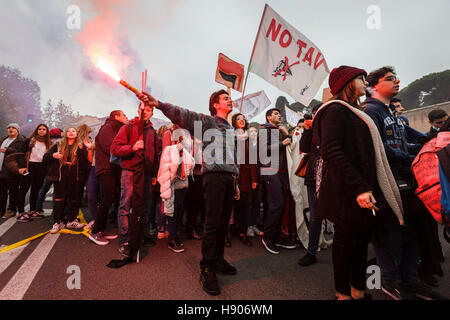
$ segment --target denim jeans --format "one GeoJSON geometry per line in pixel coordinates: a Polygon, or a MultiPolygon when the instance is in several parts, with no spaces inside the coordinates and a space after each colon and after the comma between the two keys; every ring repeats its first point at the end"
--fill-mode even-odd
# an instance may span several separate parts
{"type": "Polygon", "coordinates": [[[96,220],[97,216],[98,208],[98,202],[100,190],[100,184],[98,179],[95,174],[95,166],[92,166],[90,172],[87,183],[87,187],[88,207],[91,220],[96,220]]]}
{"type": "MultiPolygon", "coordinates": [[[[53,184],[53,181],[49,181],[46,177],[43,182],[42,186],[39,191],[38,196],[36,203],[36,211],[42,212],[43,210],[43,204],[45,200],[47,194],[53,184]]],[[[54,199],[54,192],[53,194],[53,201],[54,199]]]]}
{"type": "Polygon", "coordinates": [[[119,242],[121,244],[128,243],[130,240],[130,234],[129,230],[130,218],[131,203],[133,192],[133,178],[134,172],[126,170],[122,170],[121,179],[121,193],[119,210],[118,215],[118,220],[119,242]]]}
{"type": "Polygon", "coordinates": [[[278,173],[274,175],[269,175],[263,176],[267,191],[267,204],[268,206],[266,219],[264,225],[264,233],[265,237],[275,240],[279,238],[281,234],[282,224],[282,218],[285,211],[285,197],[288,191],[289,182],[287,173],[278,173]]]}
{"type": "Polygon", "coordinates": [[[174,212],[172,217],[167,216],[168,224],[169,239],[172,239],[176,236],[177,232],[177,220],[181,218],[182,216],[183,204],[186,193],[187,192],[187,188],[183,188],[185,189],[180,189],[173,191],[175,192],[174,203],[174,212]]]}
{"type": "Polygon", "coordinates": [[[144,231],[146,234],[152,229],[156,229],[156,208],[155,197],[153,196],[152,183],[153,178],[149,176],[144,176],[144,196],[143,211],[144,227],[144,231]]]}
{"type": "Polygon", "coordinates": [[[307,186],[308,197],[310,217],[309,226],[309,238],[308,247],[307,251],[310,253],[315,255],[318,249],[320,237],[322,226],[322,219],[317,216],[316,209],[316,205],[315,188],[311,186],[307,186]]]}

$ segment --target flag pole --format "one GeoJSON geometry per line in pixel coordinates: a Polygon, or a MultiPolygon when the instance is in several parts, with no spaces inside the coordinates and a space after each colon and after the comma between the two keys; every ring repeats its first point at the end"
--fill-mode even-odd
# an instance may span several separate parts
{"type": "Polygon", "coordinates": [[[252,52],[248,66],[246,75],[244,83],[244,87],[243,89],[240,107],[240,112],[242,112],[242,108],[243,100],[246,88],[250,67],[255,49],[262,24],[268,5],[266,3],[264,9],[263,13],[259,26],[255,40],[253,47],[252,52]]]}

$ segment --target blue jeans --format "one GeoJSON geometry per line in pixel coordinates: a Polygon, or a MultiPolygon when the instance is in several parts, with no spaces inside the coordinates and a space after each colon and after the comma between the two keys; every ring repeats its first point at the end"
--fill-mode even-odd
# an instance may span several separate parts
{"type": "Polygon", "coordinates": [[[267,191],[267,214],[264,226],[264,236],[270,239],[276,240],[281,236],[282,218],[285,210],[286,198],[289,186],[288,173],[278,173],[274,175],[267,175],[263,176],[267,191]]]}
{"type": "Polygon", "coordinates": [[[307,186],[308,198],[310,215],[309,228],[309,238],[308,247],[307,251],[310,253],[315,255],[318,249],[320,237],[322,226],[322,219],[317,216],[316,207],[315,187],[307,186]]]}
{"type": "Polygon", "coordinates": [[[174,212],[172,217],[167,216],[168,224],[169,239],[173,239],[176,235],[177,231],[177,220],[182,217],[181,216],[183,208],[183,204],[184,200],[187,190],[187,188],[183,188],[185,189],[180,189],[173,191],[175,192],[174,203],[174,212]]]}
{"type": "MultiPolygon", "coordinates": [[[[46,177],[39,191],[36,203],[36,211],[42,212],[43,210],[43,204],[45,200],[47,194],[53,183],[53,181],[49,181],[46,177]]],[[[53,194],[53,201],[54,199],[54,192],[53,194]]]]}
{"type": "Polygon", "coordinates": [[[154,202],[155,200],[153,195],[152,186],[152,177],[146,176],[144,178],[144,197],[143,212],[143,216],[146,233],[148,232],[147,228],[152,229],[156,229],[156,206],[154,202]]]}
{"type": "Polygon", "coordinates": [[[119,210],[118,215],[118,220],[119,242],[121,244],[128,243],[130,240],[130,234],[129,230],[130,218],[131,203],[133,192],[133,178],[134,172],[126,170],[122,170],[121,179],[121,193],[119,210]]]}
{"type": "Polygon", "coordinates": [[[95,174],[95,166],[92,166],[90,172],[87,183],[87,187],[88,207],[91,220],[96,220],[98,209],[98,197],[100,190],[100,184],[98,179],[95,174]]]}

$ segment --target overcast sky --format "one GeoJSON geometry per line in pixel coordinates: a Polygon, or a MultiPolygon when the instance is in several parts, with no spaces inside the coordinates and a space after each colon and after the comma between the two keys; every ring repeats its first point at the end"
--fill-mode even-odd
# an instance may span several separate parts
{"type": "MultiPolygon", "coordinates": [[[[317,45],[324,55],[330,69],[345,64],[371,70],[386,65],[395,66],[403,87],[426,74],[450,69],[450,29],[448,19],[450,12],[450,0],[409,1],[403,0],[314,0],[285,0],[281,1],[239,0],[218,1],[214,0],[114,0],[123,4],[115,6],[121,18],[119,27],[111,31],[127,43],[127,50],[135,61],[134,67],[126,72],[126,80],[139,88],[141,83],[141,69],[148,68],[151,91],[156,98],[208,114],[208,104],[210,93],[224,87],[214,81],[218,53],[222,52],[247,68],[265,2],[280,15],[317,45]],[[371,4],[380,7],[381,28],[377,30],[367,28],[368,8],[371,4]]],[[[0,64],[20,69],[23,75],[37,81],[41,89],[41,102],[43,106],[48,99],[56,101],[62,99],[82,114],[105,116],[113,109],[122,108],[130,118],[136,115],[137,100],[131,93],[95,74],[89,60],[83,53],[83,48],[74,38],[80,30],[67,29],[68,5],[80,4],[82,25],[94,17],[87,0],[20,0],[14,1],[0,0],[0,64]]],[[[274,105],[278,95],[285,95],[291,103],[295,101],[254,74],[249,75],[246,93],[264,90],[274,105]]],[[[233,90],[232,99],[238,99],[241,94],[233,90]]],[[[321,90],[315,98],[321,99],[321,90]]],[[[263,115],[255,119],[262,121],[263,115]]],[[[323,87],[329,82],[326,78],[323,87]]]]}

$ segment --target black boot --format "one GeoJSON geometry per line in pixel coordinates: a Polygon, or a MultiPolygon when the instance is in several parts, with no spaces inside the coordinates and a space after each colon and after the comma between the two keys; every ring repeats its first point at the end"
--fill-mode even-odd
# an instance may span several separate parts
{"type": "Polygon", "coordinates": [[[207,268],[202,268],[200,274],[200,285],[201,283],[203,289],[207,294],[215,296],[215,295],[219,295],[221,293],[220,288],[218,284],[215,271],[211,269],[206,267],[207,268]]]}
{"type": "Polygon", "coordinates": [[[316,256],[308,252],[298,261],[298,264],[301,266],[308,266],[317,262],[316,256]]]}

